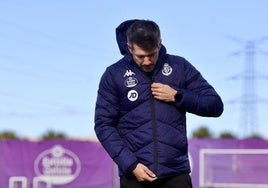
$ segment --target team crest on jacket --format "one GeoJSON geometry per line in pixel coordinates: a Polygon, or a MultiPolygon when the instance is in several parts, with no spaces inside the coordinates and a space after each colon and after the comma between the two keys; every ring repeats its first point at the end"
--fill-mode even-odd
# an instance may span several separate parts
{"type": "Polygon", "coordinates": [[[172,72],[172,67],[167,63],[165,63],[162,69],[162,74],[166,76],[169,76],[172,72]]]}
{"type": "Polygon", "coordinates": [[[125,81],[124,83],[126,87],[133,87],[137,85],[138,81],[135,77],[128,77],[125,81]]]}
{"type": "Polygon", "coordinates": [[[131,90],[128,92],[128,96],[127,96],[130,101],[136,101],[138,98],[138,92],[135,90],[131,90]]]}

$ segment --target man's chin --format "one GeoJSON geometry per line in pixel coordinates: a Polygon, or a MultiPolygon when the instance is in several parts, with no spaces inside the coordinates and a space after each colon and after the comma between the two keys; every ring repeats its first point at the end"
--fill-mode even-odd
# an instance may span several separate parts
{"type": "Polygon", "coordinates": [[[142,68],[144,72],[152,72],[154,69],[154,67],[145,67],[147,68],[144,67],[142,68]]]}

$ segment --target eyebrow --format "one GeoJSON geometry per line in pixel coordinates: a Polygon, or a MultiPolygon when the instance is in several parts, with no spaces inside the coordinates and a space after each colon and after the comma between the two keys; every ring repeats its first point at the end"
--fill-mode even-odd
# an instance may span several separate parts
{"type": "Polygon", "coordinates": [[[150,57],[154,56],[157,52],[156,50],[155,52],[153,52],[147,55],[136,55],[137,57],[142,58],[146,57],[150,57]]]}

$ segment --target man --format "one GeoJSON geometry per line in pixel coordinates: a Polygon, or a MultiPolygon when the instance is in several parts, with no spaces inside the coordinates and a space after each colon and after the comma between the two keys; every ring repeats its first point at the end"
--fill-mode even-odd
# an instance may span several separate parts
{"type": "Polygon", "coordinates": [[[213,117],[217,117],[221,115],[223,111],[223,104],[221,99],[214,89],[188,61],[181,57],[167,54],[166,50],[162,43],[158,25],[152,21],[146,20],[129,20],[122,23],[116,30],[117,40],[121,54],[125,56],[114,64],[107,68],[100,81],[95,112],[95,130],[97,137],[111,157],[119,167],[120,183],[121,188],[188,188],[192,187],[191,179],[189,175],[190,171],[188,156],[188,144],[186,135],[186,112],[193,113],[202,116],[213,117]]]}

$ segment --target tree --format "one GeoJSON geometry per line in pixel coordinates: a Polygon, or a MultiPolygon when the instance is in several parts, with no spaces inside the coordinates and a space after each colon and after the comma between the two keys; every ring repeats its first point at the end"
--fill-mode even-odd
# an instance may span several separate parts
{"type": "Polygon", "coordinates": [[[203,126],[201,126],[201,127],[194,131],[193,130],[192,137],[195,138],[212,138],[212,135],[207,127],[203,126]]]}
{"type": "Polygon", "coordinates": [[[63,133],[58,133],[52,130],[48,130],[48,132],[42,135],[42,139],[65,139],[66,137],[67,136],[63,133]]]}
{"type": "Polygon", "coordinates": [[[263,138],[260,134],[256,133],[254,133],[250,135],[245,139],[263,139],[263,138]]]}
{"type": "Polygon", "coordinates": [[[225,131],[226,132],[222,132],[219,137],[223,139],[235,139],[236,137],[233,133],[225,131]]]}
{"type": "Polygon", "coordinates": [[[15,132],[11,131],[3,131],[5,132],[0,132],[0,139],[19,139],[19,138],[16,134],[15,132]]]}

